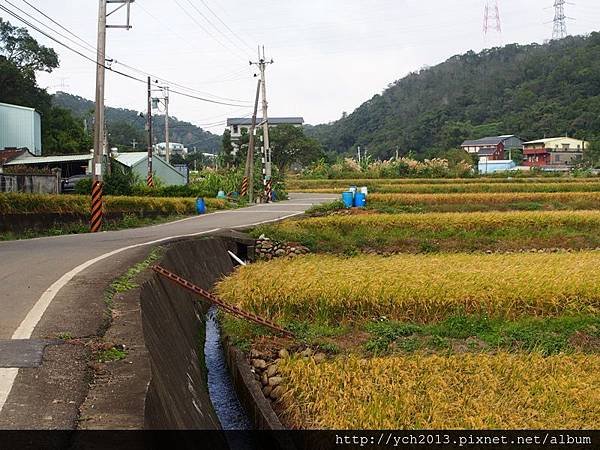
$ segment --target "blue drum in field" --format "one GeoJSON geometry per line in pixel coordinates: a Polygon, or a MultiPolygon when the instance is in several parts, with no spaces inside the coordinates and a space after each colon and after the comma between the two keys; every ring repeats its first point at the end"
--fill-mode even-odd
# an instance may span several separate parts
{"type": "Polygon", "coordinates": [[[353,192],[347,191],[349,192],[343,192],[342,195],[342,200],[344,204],[345,208],[350,208],[353,206],[354,196],[353,192]]]}
{"type": "Polygon", "coordinates": [[[358,192],[354,195],[354,206],[360,208],[364,208],[366,205],[366,196],[364,193],[358,192]]]}
{"type": "Polygon", "coordinates": [[[204,198],[197,198],[196,201],[196,209],[198,214],[205,214],[206,212],[206,206],[204,198]]]}

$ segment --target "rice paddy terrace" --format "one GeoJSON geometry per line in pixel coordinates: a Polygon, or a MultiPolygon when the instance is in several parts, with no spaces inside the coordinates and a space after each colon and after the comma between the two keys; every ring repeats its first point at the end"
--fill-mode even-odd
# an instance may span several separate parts
{"type": "Polygon", "coordinates": [[[350,184],[369,184],[368,208],[347,211],[338,203],[315,209],[306,217],[258,227],[251,232],[260,240],[311,250],[259,262],[238,269],[216,286],[221,297],[248,310],[271,317],[295,333],[295,339],[284,339],[259,328],[231,318],[223,318],[224,331],[260,370],[263,391],[286,427],[299,428],[354,429],[492,429],[562,428],[593,429],[600,421],[600,280],[597,269],[600,263],[600,184],[597,179],[549,179],[487,180],[296,180],[290,190],[341,192],[350,184]]]}

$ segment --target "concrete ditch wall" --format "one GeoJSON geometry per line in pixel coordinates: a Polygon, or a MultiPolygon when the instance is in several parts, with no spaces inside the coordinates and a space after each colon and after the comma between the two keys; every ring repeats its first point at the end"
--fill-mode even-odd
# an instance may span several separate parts
{"type": "MultiPolygon", "coordinates": [[[[203,348],[205,324],[204,317],[208,309],[208,304],[197,300],[194,296],[171,282],[156,275],[142,287],[141,294],[142,318],[145,342],[150,356],[152,375],[145,404],[145,429],[219,429],[220,425],[209,398],[203,348]]],[[[188,240],[173,244],[161,260],[161,265],[205,289],[211,289],[216,280],[232,271],[234,266],[227,252],[227,245],[221,238],[188,240]]]]}
{"type": "MultiPolygon", "coordinates": [[[[141,309],[145,342],[150,358],[152,377],[146,397],[144,428],[149,429],[219,429],[220,425],[209,396],[203,343],[205,335],[205,316],[209,305],[171,282],[154,274],[151,280],[143,285],[141,291],[141,309]]],[[[254,260],[254,240],[245,234],[234,231],[224,231],[210,238],[186,240],[171,245],[159,263],[167,269],[210,291],[217,280],[233,271],[234,265],[227,252],[231,251],[244,260],[254,260]]],[[[225,356],[237,395],[258,430],[283,430],[282,426],[268,401],[264,396],[243,354],[229,343],[224,336],[225,356]]],[[[283,437],[279,436],[272,444],[277,448],[294,448],[278,441],[283,437]]]]}

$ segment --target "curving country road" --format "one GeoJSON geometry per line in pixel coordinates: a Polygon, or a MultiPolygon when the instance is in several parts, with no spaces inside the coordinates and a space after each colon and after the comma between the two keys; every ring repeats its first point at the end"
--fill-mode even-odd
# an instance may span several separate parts
{"type": "MultiPolygon", "coordinates": [[[[292,194],[290,200],[281,202],[219,212],[155,226],[94,234],[85,234],[4,242],[0,243],[0,340],[29,339],[40,333],[34,332],[50,306],[60,301],[60,292],[68,289],[75,277],[93,271],[100,263],[125,270],[128,254],[149,246],[184,236],[208,234],[221,229],[248,227],[265,222],[280,220],[301,214],[313,205],[330,201],[338,196],[323,194],[292,194]]],[[[19,369],[0,365],[0,416],[19,369]]],[[[85,287],[79,291],[82,296],[86,296],[85,287]]]]}

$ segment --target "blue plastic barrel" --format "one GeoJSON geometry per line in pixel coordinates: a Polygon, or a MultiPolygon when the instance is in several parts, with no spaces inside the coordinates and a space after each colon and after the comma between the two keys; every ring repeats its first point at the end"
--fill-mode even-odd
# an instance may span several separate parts
{"type": "Polygon", "coordinates": [[[366,198],[365,194],[360,192],[356,192],[354,196],[354,206],[360,208],[364,208],[366,205],[366,198]]]}
{"type": "Polygon", "coordinates": [[[198,214],[205,214],[206,212],[206,206],[204,198],[197,198],[196,201],[196,209],[198,214]]]}
{"type": "Polygon", "coordinates": [[[354,195],[353,192],[347,191],[349,192],[343,192],[342,195],[342,200],[344,204],[345,208],[351,208],[353,205],[353,199],[354,195]]]}

